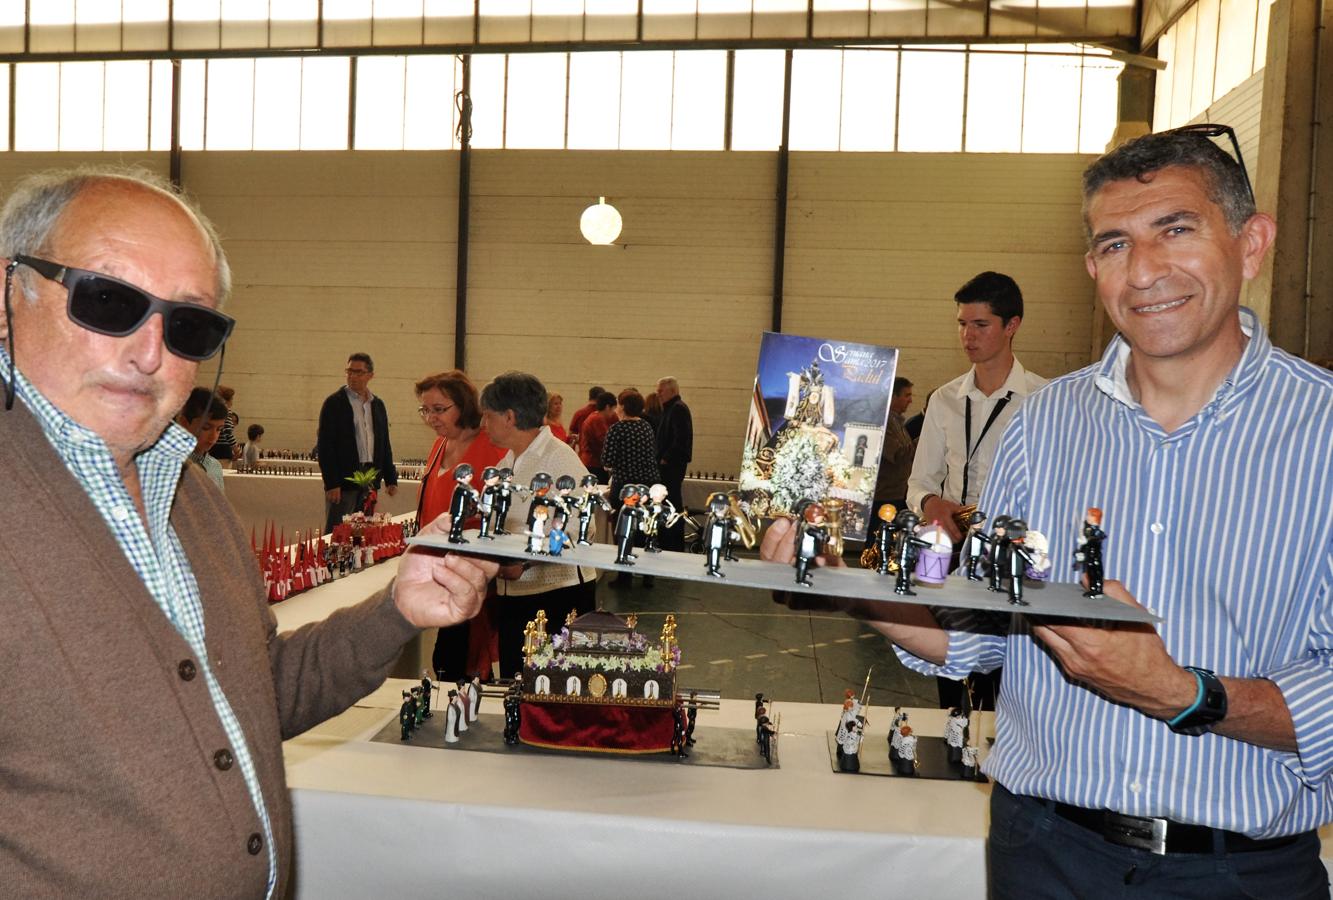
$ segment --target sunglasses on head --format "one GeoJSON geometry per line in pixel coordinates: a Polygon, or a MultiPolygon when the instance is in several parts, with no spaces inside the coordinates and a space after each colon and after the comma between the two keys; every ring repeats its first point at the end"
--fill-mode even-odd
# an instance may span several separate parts
{"type": "Polygon", "coordinates": [[[234,327],[234,318],[196,303],[164,300],[153,296],[134,286],[107,275],[62,265],[30,256],[16,254],[9,267],[11,271],[17,265],[26,265],[45,278],[63,285],[67,290],[67,314],[72,321],[84,328],[103,335],[121,337],[134,333],[155,313],[162,314],[164,342],[167,349],[177,356],[194,361],[208,360],[218,352],[234,327]]]}
{"type": "Polygon", "coordinates": [[[1233,128],[1227,125],[1212,123],[1198,123],[1167,130],[1164,134],[1189,134],[1198,135],[1209,138],[1218,138],[1225,137],[1229,139],[1235,159],[1240,168],[1251,202],[1255,200],[1253,188],[1248,175],[1242,155],[1238,138],[1233,128]]]}

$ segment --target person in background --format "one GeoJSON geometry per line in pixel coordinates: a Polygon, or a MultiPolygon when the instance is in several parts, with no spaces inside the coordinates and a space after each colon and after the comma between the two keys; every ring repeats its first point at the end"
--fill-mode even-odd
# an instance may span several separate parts
{"type": "MultiPolygon", "coordinates": [[[[477,390],[466,374],[458,369],[425,376],[415,384],[419,415],[437,436],[428,456],[422,479],[417,512],[418,520],[423,526],[449,510],[457,484],[452,472],[459,465],[465,463],[472,465],[471,485],[480,491],[485,468],[496,465],[506,451],[494,445],[481,425],[482,417],[477,390]]],[[[476,673],[489,679],[492,661],[496,660],[493,592],[488,592],[488,600],[476,618],[439,630],[432,655],[432,668],[441,680],[454,682],[476,673]]],[[[475,517],[464,524],[468,529],[478,527],[480,521],[475,517]]]]}
{"type": "MultiPolygon", "coordinates": [[[[630,483],[651,485],[661,480],[655,434],[643,415],[645,405],[643,396],[634,388],[625,388],[617,398],[616,413],[618,420],[609,428],[601,460],[611,479],[609,495],[610,502],[618,509],[621,503],[620,498],[621,488],[630,483]]],[[[620,571],[614,580],[615,585],[632,585],[632,575],[620,571]]],[[[646,574],[643,578],[644,587],[654,586],[654,577],[646,574]]]]}
{"type": "Polygon", "coordinates": [[[262,425],[254,423],[247,427],[247,441],[244,451],[244,463],[247,468],[256,468],[260,463],[262,449],[260,441],[265,431],[262,425]]]}
{"type": "Polygon", "coordinates": [[[236,444],[235,429],[239,422],[239,416],[232,408],[235,393],[234,389],[225,385],[218,385],[216,394],[227,407],[227,417],[219,434],[217,440],[209,451],[210,455],[221,462],[228,464],[241,457],[241,448],[236,444]]]}
{"type": "Polygon", "coordinates": [[[663,413],[663,407],[660,399],[655,392],[645,394],[645,403],[643,417],[650,425],[656,434],[661,424],[663,413]]]}
{"type": "Polygon", "coordinates": [[[326,516],[325,531],[329,533],[345,516],[361,509],[371,488],[377,490],[382,481],[390,497],[397,493],[397,473],[390,441],[387,412],[383,401],[370,392],[369,385],[375,374],[372,358],[367,353],[354,353],[349,356],[345,370],[346,385],[331,394],[322,404],[317,433],[317,455],[326,495],[326,516]],[[374,468],[379,473],[370,488],[358,487],[348,480],[353,474],[374,468]]]}
{"type": "MultiPolygon", "coordinates": [[[[667,489],[669,500],[677,510],[684,512],[683,483],[688,466],[692,458],[693,432],[691,411],[681,398],[678,382],[675,377],[668,376],[659,379],[655,392],[663,407],[662,421],[656,431],[661,481],[667,489]]],[[[667,550],[684,551],[684,522],[678,521],[663,532],[660,538],[660,546],[667,550]]]]}
{"type": "Polygon", "coordinates": [[[224,475],[221,465],[209,452],[215,443],[226,420],[228,411],[226,405],[206,387],[195,387],[175,420],[196,438],[196,446],[189,456],[189,462],[199,466],[220,491],[225,493],[224,475]]]}
{"type": "Polygon", "coordinates": [[[919,442],[920,435],[924,422],[927,410],[931,400],[934,395],[934,390],[928,393],[921,409],[917,414],[907,419],[904,424],[904,428],[913,441],[914,451],[919,442]]]}
{"type": "Polygon", "coordinates": [[[561,421],[563,413],[563,397],[559,394],[551,394],[548,399],[548,407],[544,423],[551,429],[553,435],[563,443],[569,443],[569,433],[565,429],[561,421]]]}
{"type": "Polygon", "coordinates": [[[609,392],[604,392],[595,400],[595,413],[584,419],[578,450],[580,458],[589,472],[597,477],[599,483],[607,484],[609,476],[607,471],[602,465],[601,458],[609,428],[617,421],[617,398],[609,392]]]}
{"type": "Polygon", "coordinates": [[[879,468],[874,492],[872,509],[879,509],[882,504],[891,503],[898,511],[906,508],[907,483],[912,469],[915,444],[905,428],[904,414],[913,401],[912,384],[907,378],[899,376],[894,381],[879,468]]]}
{"type": "Polygon", "coordinates": [[[582,422],[595,411],[597,398],[607,391],[602,387],[595,385],[588,390],[588,402],[574,413],[571,419],[569,427],[569,444],[577,450],[580,438],[582,422]]]}

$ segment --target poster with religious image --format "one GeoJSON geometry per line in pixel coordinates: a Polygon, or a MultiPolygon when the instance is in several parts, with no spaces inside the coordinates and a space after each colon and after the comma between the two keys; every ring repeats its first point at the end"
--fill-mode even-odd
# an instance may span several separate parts
{"type": "Polygon", "coordinates": [[[897,348],[767,332],[763,334],[749,415],[739,485],[741,497],[753,514],[767,516],[790,515],[803,499],[823,502],[829,522],[843,539],[864,540],[874,491],[898,358],[897,348]]]}

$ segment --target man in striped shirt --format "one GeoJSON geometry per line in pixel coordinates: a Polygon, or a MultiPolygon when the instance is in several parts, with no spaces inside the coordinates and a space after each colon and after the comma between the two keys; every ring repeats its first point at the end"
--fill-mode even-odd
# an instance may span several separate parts
{"type": "MultiPolygon", "coordinates": [[[[1108,315],[1120,331],[1099,363],[1056,380],[1024,402],[1004,434],[981,504],[988,513],[1019,516],[1049,536],[1052,560],[1072,560],[1080,524],[1089,506],[1104,510],[1106,594],[1142,605],[1161,618],[1153,627],[1039,621],[1016,615],[1000,621],[963,611],[879,604],[875,626],[897,644],[901,660],[918,672],[956,677],[1005,665],[995,746],[983,769],[994,779],[988,852],[991,898],[1076,897],[1134,896],[1328,898],[1316,829],[1333,816],[1333,378],[1274,347],[1254,313],[1238,305],[1242,284],[1256,275],[1277,231],[1272,217],[1256,211],[1242,167],[1196,129],[1137,138],[1094,163],[1083,176],[1088,268],[1108,315]]],[[[1073,567],[1055,570],[1057,579],[1074,581],[1073,567]]]]}

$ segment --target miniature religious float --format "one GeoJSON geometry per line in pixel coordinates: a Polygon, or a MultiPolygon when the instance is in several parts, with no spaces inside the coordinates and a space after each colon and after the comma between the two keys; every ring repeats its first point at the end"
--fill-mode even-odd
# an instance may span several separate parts
{"type": "Polygon", "coordinates": [[[676,700],[676,671],[680,658],[674,616],[667,616],[658,642],[652,642],[635,630],[636,618],[599,610],[571,618],[557,634],[548,637],[544,610],[528,623],[524,635],[524,665],[521,676],[520,740],[526,744],[552,748],[634,754],[667,752],[672,750],[676,700]]]}

